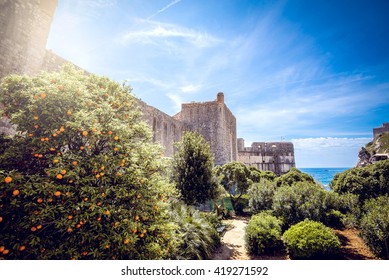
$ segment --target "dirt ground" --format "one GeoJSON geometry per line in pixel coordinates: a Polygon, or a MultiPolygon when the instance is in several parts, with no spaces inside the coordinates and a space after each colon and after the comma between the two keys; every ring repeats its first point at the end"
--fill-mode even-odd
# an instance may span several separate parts
{"type": "MultiPolygon", "coordinates": [[[[271,260],[286,260],[290,258],[285,251],[282,251],[273,255],[251,256],[246,252],[244,239],[245,229],[249,221],[249,217],[242,217],[238,216],[233,219],[226,221],[227,226],[227,230],[222,238],[222,245],[214,254],[212,259],[215,260],[271,260]]],[[[357,230],[346,229],[344,230],[334,230],[335,234],[339,237],[342,247],[340,256],[334,257],[334,259],[349,260],[368,260],[377,259],[371,251],[367,247],[359,236],[357,230]]]]}

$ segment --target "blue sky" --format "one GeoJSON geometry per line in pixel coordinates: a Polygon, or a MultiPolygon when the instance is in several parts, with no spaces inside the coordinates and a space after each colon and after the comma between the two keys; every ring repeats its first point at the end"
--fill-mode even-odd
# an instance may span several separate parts
{"type": "Polygon", "coordinates": [[[378,127],[389,120],[389,1],[368,0],[324,1],[296,0],[290,1],[208,0],[82,0],[59,0],[47,47],[56,53],[89,71],[109,77],[120,82],[127,80],[136,96],[170,115],[177,113],[182,102],[215,100],[218,91],[225,92],[225,101],[237,119],[238,137],[244,137],[247,145],[254,141],[290,141],[294,142],[297,167],[350,167],[356,165],[359,148],[371,140],[373,127],[378,127]]]}

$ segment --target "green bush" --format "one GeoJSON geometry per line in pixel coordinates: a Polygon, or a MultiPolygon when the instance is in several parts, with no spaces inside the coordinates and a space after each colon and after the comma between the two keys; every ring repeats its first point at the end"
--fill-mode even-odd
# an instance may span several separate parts
{"type": "Polygon", "coordinates": [[[315,184],[315,181],[312,176],[302,172],[296,168],[291,168],[288,172],[277,178],[276,179],[277,186],[281,187],[282,186],[291,186],[296,183],[301,182],[306,182],[311,184],[315,184]]]}
{"type": "Polygon", "coordinates": [[[364,206],[365,213],[361,219],[361,235],[363,239],[372,250],[374,252],[380,257],[385,259],[389,259],[389,196],[381,196],[376,199],[372,199],[367,201],[364,206]]]}
{"type": "Polygon", "coordinates": [[[360,167],[347,170],[341,173],[334,176],[334,178],[330,184],[330,187],[336,192],[342,194],[347,193],[351,193],[359,196],[361,203],[368,199],[373,198],[387,194],[389,194],[389,160],[384,160],[367,166],[362,168],[360,167]]]}
{"type": "Polygon", "coordinates": [[[338,254],[341,246],[340,242],[336,235],[331,230],[322,223],[308,220],[305,220],[289,228],[283,235],[283,242],[291,258],[300,259],[315,259],[328,258],[338,254]]]}
{"type": "Polygon", "coordinates": [[[276,185],[275,183],[268,180],[262,179],[261,179],[259,183],[255,183],[250,187],[248,191],[249,201],[249,206],[252,213],[258,213],[264,210],[268,210],[272,209],[273,199],[274,194],[276,189],[276,185]]]}
{"type": "Polygon", "coordinates": [[[316,221],[325,221],[325,215],[334,207],[333,203],[329,197],[331,195],[318,185],[306,182],[300,182],[290,186],[286,186],[278,188],[275,193],[273,199],[273,212],[275,216],[282,217],[285,228],[304,220],[304,219],[308,219],[316,221]]]}
{"type": "Polygon", "coordinates": [[[214,219],[211,217],[206,217],[200,212],[192,207],[180,203],[176,205],[172,205],[169,215],[170,215],[171,227],[175,232],[175,244],[178,244],[171,252],[170,258],[175,259],[196,260],[209,259],[211,256],[214,250],[220,246],[220,237],[213,224],[208,221],[214,219]]]}
{"type": "Polygon", "coordinates": [[[241,198],[237,198],[233,200],[233,206],[235,213],[239,215],[244,214],[244,210],[248,207],[249,203],[249,199],[248,195],[244,194],[239,197],[241,198]]]}
{"type": "Polygon", "coordinates": [[[251,218],[246,229],[245,236],[246,247],[250,254],[262,254],[272,252],[282,247],[281,234],[282,221],[275,217],[265,212],[261,212],[251,218]]]}

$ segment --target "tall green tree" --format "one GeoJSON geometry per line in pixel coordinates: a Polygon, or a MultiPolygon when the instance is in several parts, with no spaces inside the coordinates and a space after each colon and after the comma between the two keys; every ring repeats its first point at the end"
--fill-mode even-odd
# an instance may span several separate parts
{"type": "Polygon", "coordinates": [[[217,194],[217,184],[212,172],[214,161],[213,155],[211,152],[209,144],[205,140],[198,132],[192,132],[188,131],[184,135],[181,141],[176,144],[177,150],[173,158],[173,180],[179,190],[180,190],[182,199],[187,205],[199,205],[210,199],[213,199],[217,194]]]}

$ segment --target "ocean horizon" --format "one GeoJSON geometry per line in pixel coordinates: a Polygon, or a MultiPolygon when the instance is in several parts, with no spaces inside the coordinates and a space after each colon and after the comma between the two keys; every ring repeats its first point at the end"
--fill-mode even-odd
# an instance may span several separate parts
{"type": "Polygon", "coordinates": [[[336,174],[340,173],[352,168],[353,167],[338,167],[334,168],[319,167],[315,168],[297,168],[301,171],[311,176],[318,182],[323,185],[323,186],[326,190],[330,190],[330,189],[329,185],[332,180],[336,174]]]}

